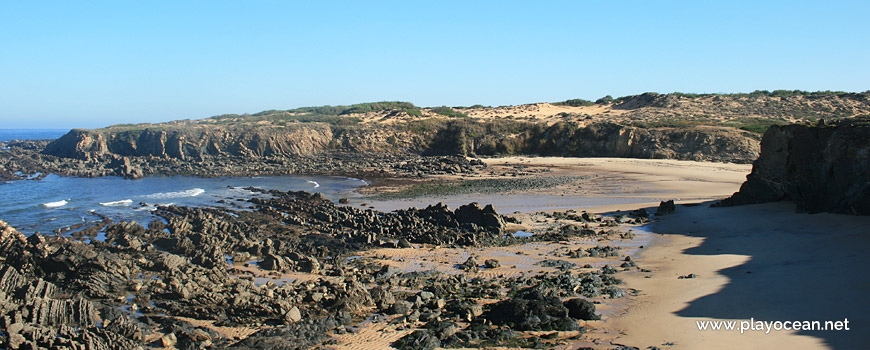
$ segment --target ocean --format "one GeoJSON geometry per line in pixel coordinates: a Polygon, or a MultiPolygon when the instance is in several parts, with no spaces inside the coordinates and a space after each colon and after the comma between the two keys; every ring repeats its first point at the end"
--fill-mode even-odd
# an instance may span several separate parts
{"type": "Polygon", "coordinates": [[[0,129],[0,142],[5,141],[35,139],[56,139],[70,131],[67,129],[0,129]]]}
{"type": "Polygon", "coordinates": [[[247,206],[245,200],[265,194],[248,191],[245,187],[283,190],[302,190],[322,193],[325,197],[335,200],[344,197],[355,197],[354,188],[367,185],[363,180],[341,177],[313,176],[282,176],[202,178],[186,176],[157,176],[134,180],[128,180],[117,177],[83,178],[49,175],[40,180],[25,180],[7,181],[0,183],[0,218],[27,235],[37,232],[49,233],[56,229],[81,223],[90,224],[102,221],[98,214],[107,216],[114,221],[135,220],[144,226],[158,218],[151,213],[159,205],[172,205],[207,207],[229,207],[235,205],[247,206]],[[227,203],[217,203],[223,199],[227,203]]]}
{"type": "MultiPolygon", "coordinates": [[[[365,181],[351,178],[318,176],[283,176],[203,178],[186,176],[157,176],[136,180],[126,180],[118,177],[82,178],[49,175],[40,180],[0,181],[0,218],[27,235],[37,232],[49,233],[57,229],[81,223],[90,224],[98,222],[102,219],[98,214],[107,216],[114,221],[134,220],[144,225],[159,218],[152,214],[156,205],[174,205],[209,207],[226,207],[232,204],[245,206],[246,200],[263,194],[246,191],[243,187],[283,190],[302,190],[321,193],[328,198],[336,200],[343,197],[356,197],[355,188],[367,185],[365,181]],[[226,199],[226,204],[217,203],[226,199]]],[[[62,136],[68,130],[52,129],[0,129],[0,141],[28,139],[52,139],[62,136]]]]}

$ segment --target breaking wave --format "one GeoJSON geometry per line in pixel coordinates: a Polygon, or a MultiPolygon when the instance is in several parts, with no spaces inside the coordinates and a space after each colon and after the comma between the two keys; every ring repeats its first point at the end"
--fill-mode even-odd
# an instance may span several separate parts
{"type": "Polygon", "coordinates": [[[175,198],[194,197],[203,194],[206,190],[199,188],[188,189],[188,190],[173,192],[156,193],[152,194],[143,196],[144,198],[151,199],[162,199],[175,198]]]}

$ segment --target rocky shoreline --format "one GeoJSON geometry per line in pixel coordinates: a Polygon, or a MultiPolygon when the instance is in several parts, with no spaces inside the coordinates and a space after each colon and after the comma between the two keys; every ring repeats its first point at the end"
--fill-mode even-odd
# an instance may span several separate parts
{"type": "Polygon", "coordinates": [[[235,176],[304,175],[332,175],[372,179],[387,178],[420,178],[430,175],[474,174],[486,167],[480,160],[454,156],[423,156],[408,154],[368,154],[340,153],[306,156],[279,156],[271,157],[217,156],[194,160],[160,157],[130,157],[108,154],[84,159],[60,157],[43,153],[44,148],[52,141],[44,140],[0,141],[0,180],[15,180],[41,177],[49,174],[83,177],[118,176],[130,179],[135,179],[147,176],[167,176],[180,175],[204,177],[235,176]]]}
{"type": "Polygon", "coordinates": [[[640,269],[612,247],[598,246],[612,239],[623,240],[633,237],[616,229],[622,223],[645,223],[646,211],[608,217],[576,212],[546,214],[544,226],[501,215],[491,206],[482,207],[474,203],[452,210],[443,205],[385,213],[338,205],[315,193],[258,190],[270,196],[250,199],[255,210],[159,207],[157,214],[162,218],[142,226],[134,222],[113,223],[109,220],[64,236],[35,234],[27,237],[0,221],[0,281],[1,343],[9,349],[136,349],[154,347],[186,349],[303,349],[330,346],[338,335],[354,332],[374,320],[400,336],[392,345],[401,349],[431,349],[435,347],[538,346],[582,339],[584,320],[596,320],[595,302],[624,295],[614,274],[626,269],[640,269]],[[562,251],[565,260],[600,257],[606,264],[562,270],[543,266],[540,274],[493,277],[486,271],[508,271],[510,262],[469,257],[462,264],[445,266],[446,270],[405,271],[364,253],[372,249],[409,250],[498,247],[518,247],[535,242],[573,242],[562,251]],[[535,225],[533,237],[514,237],[509,226],[535,225]],[[550,332],[554,336],[543,340],[529,332],[550,332]]]}

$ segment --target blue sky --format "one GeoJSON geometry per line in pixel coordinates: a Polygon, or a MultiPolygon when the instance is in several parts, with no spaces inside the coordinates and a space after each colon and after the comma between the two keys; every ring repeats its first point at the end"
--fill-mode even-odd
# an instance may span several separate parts
{"type": "Polygon", "coordinates": [[[77,2],[3,1],[0,12],[0,128],[92,128],[118,123],[196,119],[218,114],[390,100],[409,101],[421,106],[507,105],[578,98],[595,99],[605,95],[621,96],[646,92],[747,92],[758,89],[787,89],[864,91],[870,89],[870,20],[870,1],[659,1],[558,1],[554,2],[462,1],[293,2],[289,1],[137,1],[77,2]]]}

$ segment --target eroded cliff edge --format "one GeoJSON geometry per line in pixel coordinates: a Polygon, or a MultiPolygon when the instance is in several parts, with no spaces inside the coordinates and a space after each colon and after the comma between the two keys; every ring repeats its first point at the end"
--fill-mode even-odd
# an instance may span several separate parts
{"type": "Polygon", "coordinates": [[[723,206],[763,203],[786,200],[795,202],[799,211],[812,213],[829,212],[862,215],[870,215],[870,119],[850,119],[831,124],[773,126],[762,136],[760,157],[753,163],[753,169],[747,180],[733,196],[717,204],[723,206]]]}
{"type": "Polygon", "coordinates": [[[583,125],[575,123],[562,123],[546,126],[530,123],[511,123],[487,121],[440,120],[432,122],[424,128],[415,128],[404,125],[367,125],[335,127],[322,123],[302,123],[290,126],[215,126],[194,125],[183,128],[154,128],[131,130],[98,129],[94,130],[76,129],[47,145],[43,154],[85,160],[110,156],[171,158],[183,160],[201,160],[211,157],[237,156],[254,158],[310,156],[330,152],[353,153],[401,153],[423,155],[491,156],[521,155],[617,157],[672,159],[746,163],[755,159],[758,149],[757,141],[750,132],[729,128],[703,126],[688,128],[641,128],[606,122],[583,125]]]}
{"type": "Polygon", "coordinates": [[[616,98],[603,98],[594,102],[577,99],[562,102],[493,107],[482,106],[421,108],[407,102],[378,102],[344,106],[305,107],[286,110],[269,110],[253,114],[226,114],[198,120],[183,120],[161,123],[125,124],[90,130],[77,129],[52,142],[0,142],[0,179],[19,179],[49,173],[72,176],[119,176],[134,178],[152,175],[242,176],[259,175],[312,174],[349,175],[382,174],[397,170],[410,176],[474,171],[466,157],[533,156],[651,158],[720,162],[750,163],[758,157],[761,134],[771,125],[783,125],[820,119],[835,120],[870,114],[870,93],[779,91],[758,91],[746,94],[645,94],[616,98]]]}

